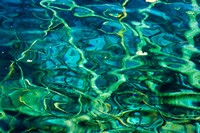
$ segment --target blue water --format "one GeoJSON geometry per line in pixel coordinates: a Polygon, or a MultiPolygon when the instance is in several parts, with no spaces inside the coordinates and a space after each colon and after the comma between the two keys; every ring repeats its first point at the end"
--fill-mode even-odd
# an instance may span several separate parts
{"type": "Polygon", "coordinates": [[[181,133],[196,133],[200,131],[199,123],[200,103],[200,27],[200,0],[157,0],[150,2],[143,0],[0,0],[0,95],[0,132],[21,133],[27,132],[42,133],[134,133],[170,133],[174,132],[181,133]]]}

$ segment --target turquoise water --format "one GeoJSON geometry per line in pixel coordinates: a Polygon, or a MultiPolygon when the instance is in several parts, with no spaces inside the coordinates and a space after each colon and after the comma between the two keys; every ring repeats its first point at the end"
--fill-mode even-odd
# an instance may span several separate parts
{"type": "Polygon", "coordinates": [[[4,133],[78,133],[194,133],[200,132],[200,44],[200,0],[158,0],[153,2],[142,0],[20,0],[0,0],[0,104],[0,131],[4,133]]]}

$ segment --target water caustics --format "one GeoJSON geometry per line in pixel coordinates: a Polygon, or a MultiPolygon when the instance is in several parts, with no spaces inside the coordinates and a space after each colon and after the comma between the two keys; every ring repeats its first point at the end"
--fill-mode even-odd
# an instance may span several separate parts
{"type": "Polygon", "coordinates": [[[0,0],[0,62],[0,92],[1,96],[0,101],[0,131],[11,133],[25,132],[60,133],[156,133],[193,133],[200,132],[200,34],[200,0],[194,0],[74,0],[0,0]]]}

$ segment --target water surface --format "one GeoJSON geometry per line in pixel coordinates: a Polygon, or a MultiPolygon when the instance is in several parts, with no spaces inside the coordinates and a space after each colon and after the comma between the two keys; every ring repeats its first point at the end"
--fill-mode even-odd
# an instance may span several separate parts
{"type": "Polygon", "coordinates": [[[200,132],[199,122],[200,106],[200,27],[200,0],[158,0],[153,2],[149,2],[144,0],[0,0],[0,91],[0,131],[14,133],[28,132],[55,133],[147,133],[195,133],[200,132]]]}

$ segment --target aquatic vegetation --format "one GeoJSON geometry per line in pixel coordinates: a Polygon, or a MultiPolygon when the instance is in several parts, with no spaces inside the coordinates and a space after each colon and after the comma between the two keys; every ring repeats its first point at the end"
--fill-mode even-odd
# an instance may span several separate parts
{"type": "Polygon", "coordinates": [[[144,133],[188,132],[193,133],[200,131],[199,117],[200,113],[200,43],[199,39],[200,33],[200,4],[198,0],[102,0],[38,0],[22,1],[2,0],[0,4],[1,19],[0,32],[0,95],[0,132],[17,133],[23,132],[84,133],[84,132],[91,133],[131,133],[135,132],[144,133]]]}

